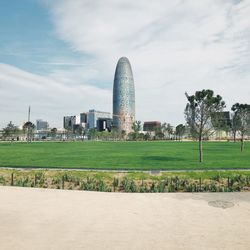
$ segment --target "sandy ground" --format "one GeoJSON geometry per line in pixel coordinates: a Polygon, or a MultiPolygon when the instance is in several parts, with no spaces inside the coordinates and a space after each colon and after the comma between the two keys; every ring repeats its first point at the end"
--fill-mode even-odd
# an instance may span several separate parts
{"type": "Polygon", "coordinates": [[[39,189],[32,188],[0,187],[0,250],[13,249],[23,250],[30,249],[63,249],[124,249],[128,250],[133,249],[226,249],[250,249],[250,193],[222,193],[184,194],[180,193],[174,194],[141,194],[109,193],[39,189]]]}

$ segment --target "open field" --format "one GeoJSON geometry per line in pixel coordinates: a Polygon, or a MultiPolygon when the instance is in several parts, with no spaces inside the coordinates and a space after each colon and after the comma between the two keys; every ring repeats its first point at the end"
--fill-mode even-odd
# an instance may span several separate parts
{"type": "Polygon", "coordinates": [[[0,143],[0,167],[16,167],[67,168],[111,169],[162,170],[169,170],[173,169],[177,170],[202,169],[245,169],[250,168],[250,142],[245,142],[245,150],[241,153],[239,142],[204,142],[204,163],[198,163],[198,143],[194,142],[172,142],[167,141],[149,142],[89,142],[36,142],[28,144],[24,143],[9,143],[11,142],[0,143]]]}
{"type": "Polygon", "coordinates": [[[0,234],[1,250],[19,249],[32,250],[48,249],[61,250],[72,249],[76,250],[81,249],[121,249],[157,249],[194,250],[198,249],[229,250],[250,250],[249,226],[250,222],[250,193],[212,193],[142,194],[112,193],[39,189],[8,187],[0,187],[0,216],[1,220],[0,227],[0,234]]]}

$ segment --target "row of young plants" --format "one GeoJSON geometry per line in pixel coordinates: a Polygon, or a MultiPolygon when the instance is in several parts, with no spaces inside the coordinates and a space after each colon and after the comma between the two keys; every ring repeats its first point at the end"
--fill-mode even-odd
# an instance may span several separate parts
{"type": "Polygon", "coordinates": [[[146,178],[142,177],[139,179],[126,176],[113,176],[113,178],[103,178],[96,176],[87,176],[83,177],[74,175],[67,173],[63,173],[51,175],[46,175],[45,172],[39,172],[27,174],[11,172],[11,173],[0,175],[0,185],[28,187],[49,188],[61,189],[78,190],[98,191],[107,192],[142,192],[140,193],[165,192],[231,192],[250,191],[250,175],[236,174],[226,177],[219,174],[214,175],[208,178],[180,176],[171,176],[160,178],[153,177],[151,178],[146,178]]]}

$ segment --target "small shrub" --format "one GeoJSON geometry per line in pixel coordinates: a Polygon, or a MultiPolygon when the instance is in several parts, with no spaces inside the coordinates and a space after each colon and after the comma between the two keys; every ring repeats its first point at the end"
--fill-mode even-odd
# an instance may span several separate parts
{"type": "Polygon", "coordinates": [[[113,183],[113,188],[114,191],[115,193],[116,189],[119,185],[119,179],[115,177],[114,176],[113,183]]]}
{"type": "Polygon", "coordinates": [[[1,184],[5,185],[6,181],[4,177],[5,176],[0,176],[0,184],[1,184]]]}

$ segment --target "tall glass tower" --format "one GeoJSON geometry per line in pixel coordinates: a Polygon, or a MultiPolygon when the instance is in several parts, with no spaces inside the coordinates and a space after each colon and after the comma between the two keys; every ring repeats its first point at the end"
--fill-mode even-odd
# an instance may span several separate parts
{"type": "Polygon", "coordinates": [[[135,93],[133,75],[130,63],[126,56],[119,59],[117,64],[114,78],[113,93],[113,126],[118,129],[119,132],[125,131],[127,135],[128,133],[132,132],[132,126],[135,119],[135,93]]]}

